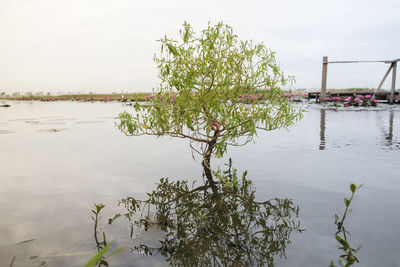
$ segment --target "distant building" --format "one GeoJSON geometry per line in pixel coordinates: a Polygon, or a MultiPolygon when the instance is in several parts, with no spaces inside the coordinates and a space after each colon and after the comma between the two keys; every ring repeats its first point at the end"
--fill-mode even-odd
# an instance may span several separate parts
{"type": "Polygon", "coordinates": [[[13,94],[12,92],[12,97],[19,97],[20,95],[20,93],[18,92],[14,92],[13,94]]]}

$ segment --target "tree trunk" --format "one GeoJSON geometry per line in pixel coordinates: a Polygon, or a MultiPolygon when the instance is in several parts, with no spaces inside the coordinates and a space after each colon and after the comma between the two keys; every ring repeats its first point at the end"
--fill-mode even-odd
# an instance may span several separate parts
{"type": "Polygon", "coordinates": [[[218,192],[217,188],[213,179],[210,162],[211,155],[215,146],[217,140],[215,136],[214,137],[214,138],[209,142],[206,150],[204,154],[203,155],[203,159],[202,164],[204,171],[204,175],[206,176],[207,180],[209,183],[214,194],[217,194],[218,192]]]}

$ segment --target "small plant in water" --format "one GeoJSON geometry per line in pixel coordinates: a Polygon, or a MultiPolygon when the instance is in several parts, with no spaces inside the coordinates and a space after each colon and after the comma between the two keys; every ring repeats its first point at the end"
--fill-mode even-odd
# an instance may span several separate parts
{"type": "Polygon", "coordinates": [[[109,266],[107,262],[104,260],[107,258],[117,254],[121,252],[122,250],[122,248],[116,250],[105,255],[110,249],[111,245],[112,247],[112,242],[110,242],[101,249],[99,251],[85,266],[85,267],[104,266],[109,266]]]}
{"type": "MultiPolygon", "coordinates": [[[[359,261],[355,254],[360,250],[361,246],[356,249],[352,248],[349,243],[347,238],[347,234],[351,234],[344,228],[344,223],[347,216],[351,210],[349,208],[352,201],[354,197],[356,190],[360,188],[361,185],[357,187],[355,184],[351,184],[350,187],[351,195],[349,199],[345,198],[344,200],[346,208],[341,218],[335,213],[335,224],[338,230],[335,235],[336,239],[340,244],[339,250],[343,250],[344,254],[340,255],[339,261],[341,265],[346,267],[350,266],[359,261]]],[[[335,267],[333,259],[330,264],[330,267],[335,267]]]]}
{"type": "Polygon", "coordinates": [[[107,243],[105,234],[104,232],[102,233],[103,239],[104,240],[100,242],[98,236],[97,237],[98,231],[98,224],[101,218],[100,214],[105,205],[101,203],[99,204],[94,204],[92,210],[91,210],[94,215],[95,216],[91,216],[91,217],[94,222],[94,237],[96,244],[96,245],[98,252],[85,266],[85,267],[104,266],[109,266],[108,261],[107,263],[106,258],[108,258],[119,253],[124,249],[121,248],[117,249],[105,255],[103,254],[107,253],[110,248],[113,242],[107,243]]]}

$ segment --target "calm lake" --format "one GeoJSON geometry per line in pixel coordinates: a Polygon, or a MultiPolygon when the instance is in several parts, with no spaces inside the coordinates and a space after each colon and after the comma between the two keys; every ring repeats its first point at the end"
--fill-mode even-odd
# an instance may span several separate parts
{"type": "MultiPolygon", "coordinates": [[[[0,109],[0,266],[8,266],[15,255],[14,266],[82,266],[97,253],[90,207],[95,203],[105,203],[99,228],[106,233],[108,242],[114,240],[112,248],[123,247],[124,251],[106,260],[112,266],[167,266],[165,259],[162,255],[146,256],[131,252],[131,248],[142,242],[156,245],[161,234],[156,230],[135,233],[131,239],[129,224],[123,217],[110,226],[106,224],[109,218],[123,209],[117,205],[119,200],[128,196],[143,198],[154,189],[160,177],[202,182],[201,158],[195,155],[194,161],[188,141],[180,139],[158,138],[150,136],[126,137],[113,124],[119,112],[133,108],[120,103],[40,102],[9,102],[12,107],[0,109]]],[[[349,183],[363,184],[351,205],[353,210],[345,221],[352,247],[363,246],[358,254],[360,264],[354,266],[400,266],[400,232],[398,228],[400,224],[400,107],[384,105],[366,109],[359,108],[335,109],[312,104],[303,104],[308,111],[303,119],[290,128],[271,132],[261,132],[255,142],[243,147],[230,147],[224,159],[212,160],[213,166],[222,165],[232,158],[233,165],[240,173],[246,170],[256,189],[256,196],[260,201],[278,197],[288,197],[300,208],[299,221],[304,232],[290,234],[291,242],[286,249],[287,259],[276,257],[276,266],[326,266],[341,254],[335,236],[334,214],[344,214],[343,198],[350,196],[349,183]]]]}

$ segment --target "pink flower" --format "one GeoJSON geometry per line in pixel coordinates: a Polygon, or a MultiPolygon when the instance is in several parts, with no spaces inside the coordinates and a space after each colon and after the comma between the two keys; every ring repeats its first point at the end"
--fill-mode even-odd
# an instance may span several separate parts
{"type": "Polygon", "coordinates": [[[361,101],[360,98],[358,98],[358,97],[353,100],[357,103],[359,103],[361,101]]]}
{"type": "Polygon", "coordinates": [[[365,97],[362,95],[357,95],[357,98],[361,99],[365,97]]]}
{"type": "Polygon", "coordinates": [[[325,101],[329,101],[330,99],[331,98],[327,97],[326,96],[325,101]]]}
{"type": "Polygon", "coordinates": [[[347,97],[343,100],[347,102],[351,101],[352,97],[348,96],[350,97],[347,97]]]}
{"type": "Polygon", "coordinates": [[[369,95],[365,95],[366,100],[367,99],[370,99],[371,97],[371,95],[367,94],[369,95]]]}
{"type": "Polygon", "coordinates": [[[350,104],[346,104],[343,106],[348,107],[350,106],[350,104]]]}
{"type": "Polygon", "coordinates": [[[376,99],[375,100],[374,98],[373,103],[378,103],[380,101],[376,99]]]}

